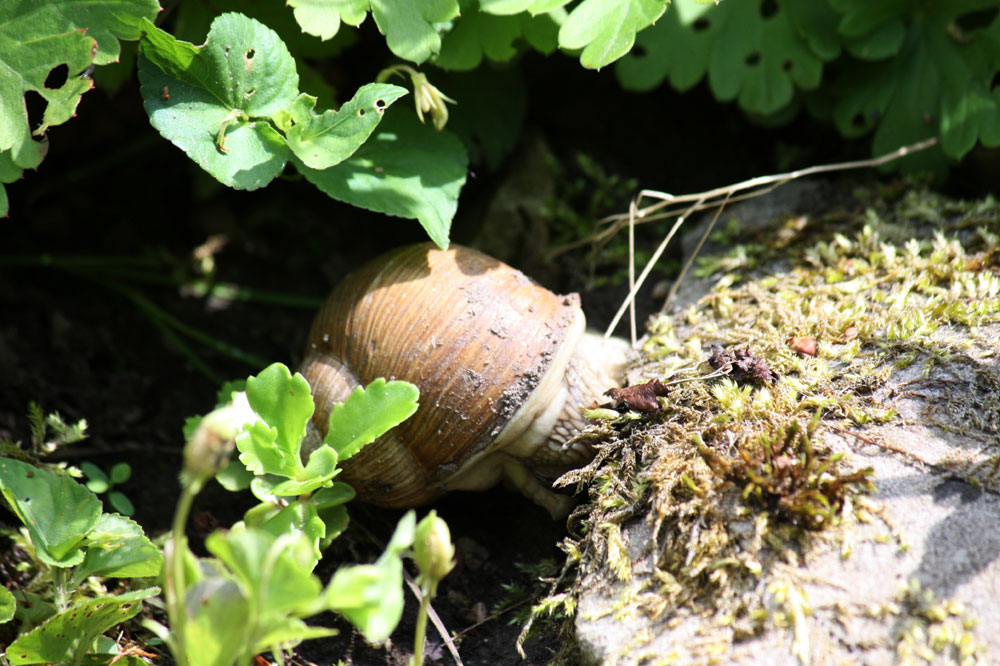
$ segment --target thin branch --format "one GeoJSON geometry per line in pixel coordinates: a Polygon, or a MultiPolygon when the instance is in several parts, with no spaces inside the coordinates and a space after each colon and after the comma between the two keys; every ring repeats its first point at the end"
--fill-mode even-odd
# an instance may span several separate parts
{"type": "MultiPolygon", "coordinates": [[[[765,194],[792,180],[813,175],[855,169],[876,167],[938,144],[938,138],[931,138],[901,148],[879,157],[810,167],[785,173],[756,177],[745,181],[695,194],[677,195],[651,190],[642,190],[631,203],[627,214],[620,214],[604,218],[609,227],[591,237],[559,249],[552,256],[584,243],[605,244],[627,223],[630,229],[630,248],[634,242],[633,229],[636,224],[675,215],[676,209],[664,211],[664,208],[690,203],[679,215],[667,235],[657,248],[637,280],[631,280],[632,271],[630,265],[630,291],[605,333],[605,337],[609,337],[617,326],[626,309],[633,308],[636,294],[682,223],[696,211],[711,207],[718,209],[710,227],[714,225],[724,208],[730,203],[765,194]],[[658,199],[657,203],[642,207],[638,206],[644,198],[658,199]]],[[[696,251],[683,268],[682,275],[686,272],[697,253],[696,251]]],[[[675,294],[679,285],[679,279],[672,288],[667,300],[675,294]]],[[[703,237],[698,246],[699,250],[704,242],[703,237]]]]}

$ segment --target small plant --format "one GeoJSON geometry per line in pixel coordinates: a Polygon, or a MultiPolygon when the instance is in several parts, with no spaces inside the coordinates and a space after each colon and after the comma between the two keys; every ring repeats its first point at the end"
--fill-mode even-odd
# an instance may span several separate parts
{"type": "Polygon", "coordinates": [[[59,448],[79,442],[86,438],[87,423],[83,418],[74,424],[67,424],[56,411],[46,415],[38,403],[28,402],[28,417],[31,434],[30,442],[27,449],[22,448],[21,444],[5,438],[0,438],[0,455],[14,458],[27,462],[36,462],[59,448]]]}
{"type": "Polygon", "coordinates": [[[805,430],[796,421],[772,434],[763,434],[753,446],[739,446],[737,459],[725,459],[697,437],[695,441],[699,453],[715,474],[743,487],[742,495],[744,499],[751,499],[794,525],[813,530],[823,529],[832,522],[847,495],[863,491],[872,492],[874,488],[869,478],[874,472],[870,467],[847,473],[836,471],[843,454],[828,455],[814,452],[811,440],[820,423],[820,415],[818,411],[805,430]]]}
{"type": "Polygon", "coordinates": [[[324,589],[313,572],[323,549],[346,527],[347,517],[343,504],[354,496],[348,485],[332,480],[340,471],[338,464],[416,411],[417,388],[405,383],[378,380],[354,393],[331,411],[328,435],[312,449],[303,465],[302,448],[314,407],[307,380],[276,363],[245,382],[245,391],[234,391],[234,384],[223,388],[230,400],[206,416],[189,422],[182,486],[167,554],[165,590],[170,629],[150,620],[146,624],[168,644],[178,664],[249,664],[257,653],[270,649],[276,655],[303,640],[331,635],[333,630],[305,625],[302,619],[329,610],[342,614],[372,642],[385,639],[402,615],[402,556],[414,541],[415,521],[413,511],[403,516],[385,552],[375,564],[342,566],[324,589]],[[249,488],[262,501],[229,531],[210,534],[205,546],[214,558],[196,559],[186,546],[183,529],[194,498],[207,481],[225,470],[220,480],[229,489],[249,488]],[[238,461],[228,462],[232,450],[239,449],[238,461]]]}
{"type": "Polygon", "coordinates": [[[98,496],[107,492],[107,499],[110,505],[121,514],[127,516],[133,516],[135,509],[133,503],[121,491],[115,490],[113,486],[127,482],[132,474],[131,466],[124,462],[116,463],[106,473],[93,463],[83,462],[80,466],[80,470],[87,479],[86,487],[98,496]]]}
{"type": "Polygon", "coordinates": [[[0,490],[9,508],[24,526],[15,540],[29,556],[36,573],[29,585],[0,595],[0,622],[19,617],[21,624],[19,635],[6,650],[5,657],[10,664],[63,663],[79,664],[90,653],[113,655],[115,650],[114,642],[100,639],[106,631],[138,614],[142,601],[158,593],[160,589],[152,587],[116,594],[109,594],[97,578],[139,578],[156,576],[160,571],[163,559],[158,549],[146,538],[138,524],[118,514],[102,512],[100,499],[71,478],[13,459],[0,459],[0,490]]]}
{"type": "Polygon", "coordinates": [[[429,604],[436,595],[438,584],[455,566],[454,556],[455,552],[447,525],[433,510],[416,526],[413,558],[419,570],[417,583],[420,587],[422,596],[417,619],[412,666],[423,666],[426,626],[429,604]]]}

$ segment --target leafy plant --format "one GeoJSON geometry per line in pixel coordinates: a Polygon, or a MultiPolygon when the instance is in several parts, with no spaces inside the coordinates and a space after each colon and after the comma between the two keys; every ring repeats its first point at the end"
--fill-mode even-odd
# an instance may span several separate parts
{"type": "Polygon", "coordinates": [[[23,632],[7,649],[5,656],[11,664],[56,663],[81,663],[85,655],[93,651],[99,635],[139,613],[141,601],[158,593],[158,588],[152,587],[116,595],[102,592],[93,598],[75,597],[74,593],[91,577],[138,578],[156,576],[160,571],[163,559],[159,551],[145,536],[137,524],[118,514],[102,513],[100,501],[94,494],[71,478],[13,459],[0,459],[0,490],[8,506],[23,524],[26,537],[21,542],[34,560],[39,572],[30,588],[16,590],[6,599],[0,598],[0,616],[8,620],[21,613],[23,632]],[[18,604],[17,611],[11,612],[12,600],[18,604]]]}
{"type": "Polygon", "coordinates": [[[705,78],[718,101],[736,100],[744,111],[773,124],[790,120],[803,104],[813,115],[833,121],[843,136],[858,137],[873,131],[872,153],[878,155],[934,135],[941,138],[941,148],[907,157],[904,166],[910,169],[939,168],[944,157],[958,160],[979,142],[986,146],[1000,145],[1000,98],[994,80],[1000,66],[1000,13],[990,0],[930,3],[907,0],[881,4],[876,8],[865,0],[758,0],[754,2],[723,2],[716,7],[689,0],[676,0],[660,22],[636,38],[637,49],[620,60],[615,72],[628,90],[651,90],[667,79],[676,90],[687,90],[705,78]]]}
{"type": "Polygon", "coordinates": [[[30,441],[27,449],[22,448],[21,443],[0,437],[0,455],[13,457],[21,460],[34,462],[62,447],[81,441],[86,438],[87,422],[83,418],[74,424],[67,424],[57,411],[46,415],[38,403],[28,402],[28,418],[31,435],[30,441]]]}
{"type": "Polygon", "coordinates": [[[328,435],[303,459],[303,447],[314,405],[306,379],[278,362],[245,381],[245,391],[233,384],[222,389],[225,403],[209,414],[186,424],[185,468],[168,557],[165,584],[171,629],[155,623],[147,624],[168,643],[179,664],[249,664],[254,655],[265,650],[279,651],[307,639],[331,635],[332,630],[306,625],[302,619],[330,609],[343,615],[373,641],[386,638],[398,622],[402,612],[402,555],[414,541],[415,517],[412,512],[403,517],[386,551],[375,564],[341,567],[324,589],[312,572],[326,546],[347,526],[347,514],[342,505],[355,495],[348,485],[332,480],[339,472],[338,464],[415,412],[418,390],[408,383],[377,380],[331,410],[328,435]],[[182,531],[194,498],[205,482],[223,471],[219,481],[232,490],[249,487],[261,502],[228,532],[209,536],[205,546],[216,559],[195,560],[186,547],[182,531]],[[226,466],[232,449],[239,449],[239,459],[226,466]]]}
{"type": "Polygon", "coordinates": [[[107,499],[111,506],[124,516],[132,516],[135,510],[134,505],[121,491],[114,490],[114,486],[126,482],[131,477],[132,471],[131,466],[124,462],[116,463],[106,473],[93,463],[85,462],[80,465],[81,471],[87,479],[86,486],[89,490],[98,495],[107,493],[107,499]]]}

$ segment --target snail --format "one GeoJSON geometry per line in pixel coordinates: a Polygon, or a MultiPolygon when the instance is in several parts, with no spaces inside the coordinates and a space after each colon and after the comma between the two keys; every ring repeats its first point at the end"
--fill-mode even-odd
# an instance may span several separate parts
{"type": "Polygon", "coordinates": [[[587,331],[578,295],[559,296],[545,289],[514,268],[473,249],[455,246],[443,252],[430,243],[393,250],[353,272],[335,287],[313,321],[300,371],[312,387],[316,407],[310,427],[317,439],[325,436],[331,408],[358,387],[380,377],[410,381],[421,390],[417,413],[343,463],[342,479],[353,486],[362,500],[385,507],[402,508],[425,504],[452,490],[480,490],[505,480],[556,517],[567,514],[572,500],[545,487],[536,476],[552,477],[590,461],[594,452],[588,444],[570,441],[586,425],[582,412],[610,388],[621,385],[630,350],[628,343],[587,331]]]}

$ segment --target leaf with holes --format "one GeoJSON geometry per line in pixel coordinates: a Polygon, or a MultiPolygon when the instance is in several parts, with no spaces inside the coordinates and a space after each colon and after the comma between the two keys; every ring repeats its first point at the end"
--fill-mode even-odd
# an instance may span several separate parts
{"type": "Polygon", "coordinates": [[[433,241],[443,248],[447,248],[450,225],[456,210],[458,197],[466,178],[467,156],[460,140],[447,130],[439,132],[420,123],[411,110],[395,107],[388,112],[374,135],[350,158],[331,168],[316,171],[299,162],[295,165],[306,178],[334,199],[386,214],[418,220],[433,241]]]}
{"type": "Polygon", "coordinates": [[[315,169],[323,169],[339,163],[354,153],[368,138],[379,123],[386,108],[408,92],[403,87],[387,84],[367,84],[358,90],[352,99],[344,104],[338,111],[328,110],[320,114],[314,112],[315,98],[304,94],[297,98],[286,115],[278,114],[277,123],[285,132],[288,145],[297,157],[308,166],[315,169]]]}
{"type": "Polygon", "coordinates": [[[764,16],[765,3],[727,3],[719,7],[720,13],[725,15],[725,20],[719,31],[716,44],[709,62],[709,82],[715,96],[722,101],[736,100],[745,111],[761,114],[771,114],[787,106],[792,100],[796,87],[808,90],[818,86],[822,76],[822,62],[799,36],[789,20],[788,13],[780,8],[774,8],[774,14],[764,16]]]}
{"type": "Polygon", "coordinates": [[[676,90],[683,91],[690,89],[704,77],[708,69],[709,60],[720,30],[725,22],[725,15],[721,13],[722,7],[707,5],[690,0],[673,0],[665,14],[655,25],[637,35],[636,47],[616,64],[616,75],[625,88],[638,91],[652,90],[667,79],[676,90]]]}
{"type": "Polygon", "coordinates": [[[630,50],[635,43],[636,33],[654,23],[665,12],[666,0],[585,0],[573,8],[559,32],[559,45],[567,49],[583,49],[579,59],[584,67],[598,69],[618,59],[630,50]]]}
{"type": "MultiPolygon", "coordinates": [[[[0,0],[0,94],[0,153],[10,151],[9,161],[21,169],[32,169],[38,166],[45,154],[46,145],[32,140],[31,135],[41,136],[51,126],[60,124],[72,117],[83,93],[91,89],[92,81],[80,76],[90,64],[105,64],[118,58],[120,39],[137,39],[139,20],[154,17],[160,8],[155,0],[95,0],[83,3],[72,0],[0,0]],[[35,93],[45,101],[45,109],[32,133],[24,98],[35,93]]],[[[5,196],[0,193],[0,214],[6,214],[5,196]]]]}
{"type": "Polygon", "coordinates": [[[281,172],[291,153],[284,139],[270,123],[269,118],[292,105],[298,94],[298,79],[295,63],[284,44],[273,31],[256,21],[240,14],[222,14],[213,21],[205,45],[198,47],[178,40],[147,21],[143,23],[139,72],[144,103],[152,124],[163,136],[182,149],[197,163],[221,182],[237,189],[256,189],[265,185],[281,172]]]}
{"type": "Polygon", "coordinates": [[[134,617],[140,610],[142,601],[159,593],[159,588],[152,587],[115,596],[104,596],[91,599],[74,605],[48,619],[41,625],[21,636],[7,648],[5,655],[11,665],[55,663],[80,663],[91,648],[96,638],[108,630],[134,617]]]}
{"type": "Polygon", "coordinates": [[[438,30],[444,29],[442,24],[455,18],[459,12],[458,0],[370,0],[372,15],[380,32],[386,37],[387,45],[394,54],[405,59],[420,63],[439,51],[441,47],[441,38],[438,30]]]}
{"type": "MultiPolygon", "coordinates": [[[[1000,90],[991,89],[1000,59],[1000,15],[994,2],[978,0],[931,4],[918,13],[907,5],[892,4],[879,13],[868,11],[867,5],[856,1],[837,0],[830,3],[844,13],[840,30],[863,42],[867,35],[880,35],[900,23],[907,27],[900,49],[889,58],[870,62],[846,62],[831,87],[836,101],[833,117],[840,131],[848,136],[856,136],[874,129],[873,154],[880,154],[936,134],[941,137],[941,148],[947,156],[961,157],[979,141],[988,146],[1000,145],[1000,90]]],[[[907,168],[933,168],[941,164],[940,153],[937,148],[905,158],[907,168]]]]}

